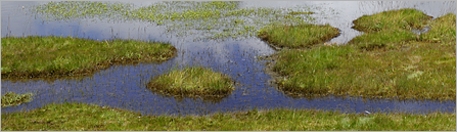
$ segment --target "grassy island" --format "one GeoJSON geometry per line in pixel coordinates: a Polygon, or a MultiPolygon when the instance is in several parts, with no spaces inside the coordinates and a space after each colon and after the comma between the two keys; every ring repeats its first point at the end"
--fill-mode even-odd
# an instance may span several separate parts
{"type": "Polygon", "coordinates": [[[67,37],[59,37],[51,36],[45,37],[32,36],[23,38],[13,37],[6,37],[1,39],[1,54],[2,58],[1,65],[1,71],[2,79],[9,78],[50,78],[71,76],[88,75],[92,74],[98,70],[107,68],[112,65],[117,64],[128,64],[140,62],[158,62],[167,60],[175,56],[176,49],[169,44],[158,43],[154,42],[145,42],[130,40],[111,40],[99,41],[86,39],[67,37]]]}
{"type": "Polygon", "coordinates": [[[227,96],[234,89],[233,82],[229,77],[220,73],[214,72],[213,70],[200,67],[188,67],[181,70],[173,70],[167,74],[156,77],[151,80],[146,86],[154,91],[155,91],[169,95],[178,96],[185,95],[183,96],[197,97],[195,96],[206,97],[215,97],[215,98],[227,96]]]}

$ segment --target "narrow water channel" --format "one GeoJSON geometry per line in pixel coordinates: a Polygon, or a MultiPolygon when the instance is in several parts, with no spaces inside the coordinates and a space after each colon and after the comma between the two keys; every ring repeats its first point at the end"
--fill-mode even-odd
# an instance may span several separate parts
{"type": "MultiPolygon", "coordinates": [[[[420,101],[416,100],[402,100],[386,99],[366,100],[356,97],[335,97],[331,96],[319,98],[294,98],[284,94],[269,83],[271,76],[265,73],[265,60],[260,60],[259,56],[266,56],[275,53],[266,43],[257,38],[249,38],[238,40],[226,40],[222,41],[210,40],[199,41],[190,36],[178,36],[173,32],[168,32],[164,26],[157,25],[150,22],[135,20],[102,20],[87,18],[70,21],[61,20],[47,21],[36,17],[22,7],[47,3],[45,2],[19,2],[1,1],[1,37],[12,36],[69,36],[99,40],[112,39],[116,38],[149,41],[169,42],[178,49],[178,56],[168,61],[159,64],[153,63],[142,63],[135,65],[122,65],[114,66],[96,73],[94,75],[78,79],[39,80],[1,80],[1,92],[34,93],[33,101],[18,106],[2,108],[2,113],[32,110],[51,103],[78,102],[118,108],[130,110],[150,115],[199,115],[229,111],[241,111],[253,109],[275,109],[279,108],[337,110],[342,112],[357,113],[367,110],[373,112],[392,112],[427,113],[435,111],[448,112],[455,112],[456,101],[446,101],[442,102],[431,100],[420,101]],[[212,101],[188,98],[178,99],[154,93],[146,88],[146,84],[153,77],[184,66],[203,66],[229,75],[237,83],[235,92],[222,100],[212,101]]],[[[406,8],[415,8],[435,18],[451,12],[455,13],[455,1],[439,1],[427,2],[403,1],[399,2],[391,1],[340,1],[336,2],[326,1],[315,2],[311,1],[270,1],[266,2],[250,1],[240,3],[241,8],[265,7],[270,8],[293,8],[298,5],[314,7],[322,12],[311,15],[316,19],[315,24],[328,24],[341,30],[341,35],[330,41],[343,44],[362,33],[352,29],[352,21],[363,15],[369,15],[388,10],[406,8]]],[[[135,2],[134,5],[139,7],[154,4],[154,2],[135,2]]]]}

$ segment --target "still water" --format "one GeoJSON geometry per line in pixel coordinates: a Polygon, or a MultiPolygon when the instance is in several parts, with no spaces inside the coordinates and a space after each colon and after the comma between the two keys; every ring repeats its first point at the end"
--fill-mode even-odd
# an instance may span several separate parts
{"type": "MultiPolygon", "coordinates": [[[[357,113],[367,110],[373,112],[392,112],[427,113],[435,111],[450,112],[455,112],[455,101],[448,101],[442,102],[430,100],[421,101],[413,100],[401,100],[387,99],[365,100],[355,97],[335,97],[331,96],[319,98],[293,98],[283,93],[270,84],[271,76],[265,73],[265,60],[257,59],[261,56],[266,56],[275,53],[266,43],[257,38],[249,38],[238,40],[232,39],[221,41],[205,40],[200,41],[193,38],[196,36],[179,36],[174,32],[167,31],[166,27],[139,20],[119,20],[113,19],[103,20],[92,18],[85,18],[73,20],[45,20],[26,10],[30,6],[43,4],[47,2],[21,2],[1,1],[1,37],[12,36],[69,36],[99,40],[114,39],[131,39],[149,41],[169,42],[178,49],[177,57],[162,63],[142,63],[135,65],[122,65],[114,66],[96,73],[92,76],[76,79],[39,80],[23,80],[19,81],[1,80],[1,92],[34,93],[33,101],[13,107],[2,108],[2,113],[6,113],[18,111],[27,111],[38,108],[51,103],[78,102],[125,109],[151,115],[202,115],[217,112],[250,110],[254,108],[261,109],[275,109],[279,108],[337,110],[342,112],[357,113]],[[227,97],[217,101],[187,98],[179,99],[164,96],[153,92],[146,88],[146,84],[153,77],[184,66],[203,66],[228,75],[237,83],[235,91],[227,97]]],[[[314,24],[328,24],[341,30],[341,35],[329,41],[343,44],[362,33],[352,29],[352,21],[364,15],[369,15],[392,9],[413,8],[421,11],[435,18],[450,13],[455,13],[456,5],[454,1],[346,1],[266,1],[262,2],[254,1],[243,1],[238,8],[254,8],[258,7],[273,8],[293,8],[299,6],[309,6],[320,12],[310,15],[315,18],[314,24]]],[[[132,4],[136,7],[147,6],[158,2],[122,2],[132,4]]]]}

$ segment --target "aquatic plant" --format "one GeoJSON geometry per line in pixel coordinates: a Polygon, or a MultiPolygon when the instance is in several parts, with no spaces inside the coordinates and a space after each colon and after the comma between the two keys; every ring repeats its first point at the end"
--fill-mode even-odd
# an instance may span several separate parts
{"type": "Polygon", "coordinates": [[[124,20],[139,20],[152,22],[166,27],[168,32],[173,32],[180,37],[185,37],[186,35],[193,34],[196,40],[201,39],[214,39],[218,40],[231,39],[238,39],[254,37],[260,28],[270,23],[302,24],[312,20],[305,13],[300,16],[294,16],[294,13],[302,12],[311,12],[312,8],[308,7],[297,7],[293,9],[253,8],[255,9],[239,8],[240,1],[207,1],[203,2],[185,1],[162,1],[149,6],[135,8],[131,5],[127,4],[117,3],[85,2],[50,2],[36,8],[36,11],[49,18],[54,18],[58,20],[62,20],[80,18],[102,18],[106,17],[124,20]]]}
{"type": "Polygon", "coordinates": [[[22,94],[17,94],[13,92],[9,92],[1,96],[1,107],[6,107],[18,105],[24,103],[29,102],[33,99],[30,97],[34,94],[30,93],[22,94]]]}
{"type": "Polygon", "coordinates": [[[176,49],[169,44],[153,42],[146,42],[131,40],[110,40],[100,41],[68,37],[60,37],[50,36],[46,37],[32,36],[20,38],[14,37],[6,37],[1,39],[1,53],[2,59],[1,63],[2,67],[2,79],[9,78],[34,78],[41,77],[50,78],[70,76],[90,75],[95,71],[106,68],[114,64],[133,64],[139,62],[161,62],[169,59],[175,56],[176,49]]]}

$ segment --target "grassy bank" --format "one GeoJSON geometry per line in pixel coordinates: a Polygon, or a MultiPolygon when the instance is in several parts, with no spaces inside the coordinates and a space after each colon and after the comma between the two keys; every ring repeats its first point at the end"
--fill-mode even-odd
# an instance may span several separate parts
{"type": "MultiPolygon", "coordinates": [[[[295,96],[326,95],[330,94],[337,95],[348,95],[375,98],[425,99],[455,100],[456,87],[455,66],[456,61],[455,54],[455,14],[449,14],[428,22],[428,17],[414,10],[406,9],[404,10],[389,11],[369,16],[364,16],[353,22],[360,30],[368,32],[351,40],[347,45],[337,46],[316,46],[311,49],[303,50],[299,49],[283,50],[272,56],[277,62],[271,69],[280,75],[275,82],[287,93],[295,96]],[[410,32],[412,28],[420,27],[424,23],[430,23],[431,28],[429,32],[418,35],[410,32]],[[384,18],[394,19],[384,22],[384,18]],[[380,24],[388,26],[376,26],[380,24]]],[[[288,43],[285,41],[296,38],[291,35],[285,35],[281,38],[282,43],[288,43]]],[[[299,40],[293,44],[300,44],[299,40]]]]}
{"type": "Polygon", "coordinates": [[[219,98],[224,97],[231,93],[234,88],[233,83],[229,77],[220,73],[215,72],[210,69],[206,69],[202,67],[187,67],[181,70],[174,70],[164,75],[159,76],[152,79],[147,85],[147,87],[156,92],[163,93],[168,95],[177,96],[188,96],[192,97],[215,98],[219,98]]]}
{"type": "Polygon", "coordinates": [[[9,78],[38,78],[40,77],[49,78],[69,76],[89,75],[98,70],[106,68],[114,64],[127,64],[139,62],[157,62],[164,61],[175,56],[176,49],[169,44],[134,41],[135,40],[121,40],[99,41],[67,37],[43,37],[34,36],[21,38],[11,37],[1,38],[1,53],[2,59],[1,64],[2,66],[1,71],[2,79],[9,78]]]}
{"type": "Polygon", "coordinates": [[[1,96],[1,107],[6,107],[18,105],[24,103],[29,102],[33,99],[30,97],[34,94],[29,93],[25,94],[18,94],[11,92],[12,93],[7,93],[1,96]]]}
{"type": "Polygon", "coordinates": [[[329,40],[339,35],[339,30],[329,25],[315,25],[307,24],[291,26],[285,25],[276,24],[272,24],[261,29],[258,34],[258,37],[272,45],[276,47],[280,47],[281,48],[285,47],[292,48],[308,48],[312,46],[329,40]]]}
{"type": "Polygon", "coordinates": [[[329,131],[333,130],[350,131],[360,130],[365,131],[426,131],[430,130],[435,131],[456,131],[456,117],[455,113],[433,113],[425,115],[399,114],[387,114],[377,113],[369,115],[357,114],[347,114],[329,111],[307,110],[277,110],[261,111],[253,110],[246,112],[224,113],[198,117],[196,116],[174,117],[164,116],[141,116],[140,114],[123,110],[83,104],[73,104],[68,103],[59,105],[52,104],[29,112],[22,113],[2,114],[1,131],[10,131],[14,130],[27,131],[49,130],[54,131],[76,131],[80,130],[89,131],[165,131],[169,130],[176,131],[190,130],[209,131],[222,131],[226,130],[237,131],[268,131],[272,130],[291,131],[329,131]]]}

